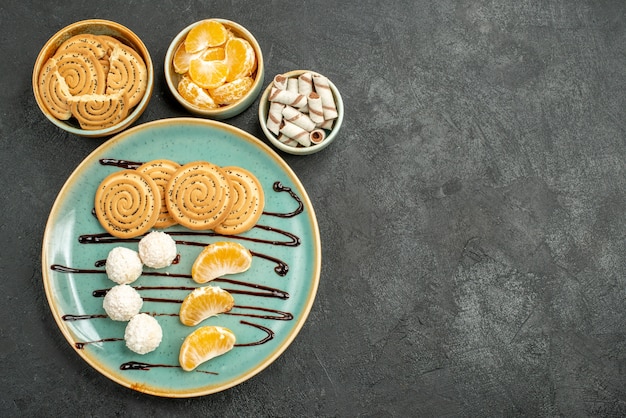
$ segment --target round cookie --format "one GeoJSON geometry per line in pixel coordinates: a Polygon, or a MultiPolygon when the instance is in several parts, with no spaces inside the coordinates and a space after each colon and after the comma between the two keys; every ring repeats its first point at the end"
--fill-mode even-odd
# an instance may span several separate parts
{"type": "Polygon", "coordinates": [[[263,212],[264,204],[264,194],[262,186],[258,179],[250,172],[240,167],[234,166],[229,166],[222,169],[227,173],[231,186],[233,205],[226,219],[219,225],[214,228],[215,232],[225,235],[232,235],[246,232],[254,226],[263,212]]]}
{"type": "Polygon", "coordinates": [[[56,64],[59,74],[65,81],[69,89],[69,93],[73,96],[96,94],[104,94],[106,87],[106,74],[99,61],[93,54],[88,51],[84,50],[79,51],[75,50],[65,50],[55,55],[56,64]]]}
{"type": "Polygon", "coordinates": [[[112,235],[119,238],[132,238],[148,232],[154,225],[160,213],[161,198],[156,184],[148,175],[129,169],[112,173],[101,182],[95,194],[95,210],[96,216],[103,228],[112,235]]]}
{"type": "Polygon", "coordinates": [[[91,94],[89,95],[83,95],[75,97],[70,103],[70,107],[72,114],[80,124],[81,128],[90,130],[103,129],[121,122],[127,117],[130,108],[125,94],[120,94],[111,95],[105,94],[91,94]]]}
{"type": "Polygon", "coordinates": [[[163,159],[159,159],[144,163],[136,169],[138,171],[148,175],[154,180],[158,187],[161,198],[161,207],[158,219],[154,226],[156,228],[162,229],[176,224],[176,220],[171,215],[168,210],[166,201],[167,189],[167,185],[172,176],[181,165],[171,160],[163,159]]]}
{"type": "Polygon", "coordinates": [[[167,196],[166,203],[170,214],[178,223],[190,229],[197,230],[211,229],[220,224],[228,215],[232,206],[230,183],[226,174],[219,166],[203,161],[198,161],[182,165],[172,176],[167,187],[167,196]]]}
{"type": "Polygon", "coordinates": [[[63,77],[59,74],[55,58],[48,59],[39,76],[38,83],[38,88],[44,104],[53,116],[61,120],[67,120],[72,116],[70,106],[70,101],[73,97],[70,93],[69,88],[63,77]]]}
{"type": "Polygon", "coordinates": [[[115,38],[102,36],[111,49],[109,56],[110,67],[106,80],[106,93],[109,94],[121,93],[127,95],[130,108],[136,106],[141,100],[147,89],[147,68],[142,58],[135,50],[116,40],[115,38]]]}

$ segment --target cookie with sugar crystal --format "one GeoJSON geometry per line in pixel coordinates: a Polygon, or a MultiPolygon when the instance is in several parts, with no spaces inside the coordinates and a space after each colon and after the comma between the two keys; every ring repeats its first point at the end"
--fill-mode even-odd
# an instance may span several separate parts
{"type": "Polygon", "coordinates": [[[167,186],[166,202],[169,213],[179,224],[193,230],[203,230],[212,229],[223,222],[230,212],[232,205],[230,182],[226,173],[217,165],[203,161],[196,161],[181,166],[172,176],[167,186]]]}
{"type": "Polygon", "coordinates": [[[231,209],[225,220],[214,228],[215,232],[225,235],[233,235],[245,232],[252,228],[257,222],[263,211],[264,207],[264,194],[262,186],[259,180],[249,171],[240,167],[234,166],[222,167],[227,174],[231,184],[233,204],[231,209]]]}
{"type": "Polygon", "coordinates": [[[55,118],[62,120],[68,120],[72,116],[70,102],[72,98],[69,88],[63,77],[59,73],[56,65],[57,61],[53,58],[49,58],[45,64],[39,75],[38,82],[38,89],[44,105],[55,118]]]}
{"type": "Polygon", "coordinates": [[[128,115],[130,108],[125,94],[87,94],[75,97],[70,102],[70,108],[73,115],[79,123],[82,129],[91,130],[103,129],[117,124],[123,121],[128,115]]]}
{"type": "Polygon", "coordinates": [[[156,183],[147,175],[132,169],[128,169],[111,173],[101,182],[96,191],[94,202],[96,217],[104,229],[112,235],[119,238],[133,238],[148,232],[155,224],[160,212],[161,199],[156,183]]]}
{"type": "Polygon", "coordinates": [[[171,215],[168,210],[166,201],[167,189],[167,185],[172,176],[181,165],[176,162],[165,159],[159,159],[146,162],[135,170],[146,174],[153,179],[158,187],[161,201],[161,207],[158,219],[154,226],[156,228],[162,229],[176,224],[176,220],[171,215]]]}
{"type": "Polygon", "coordinates": [[[134,107],[140,102],[147,90],[147,81],[148,77],[146,65],[141,56],[134,49],[111,37],[105,36],[102,37],[109,48],[109,70],[106,79],[106,94],[122,93],[128,95],[129,107],[134,107]]]}

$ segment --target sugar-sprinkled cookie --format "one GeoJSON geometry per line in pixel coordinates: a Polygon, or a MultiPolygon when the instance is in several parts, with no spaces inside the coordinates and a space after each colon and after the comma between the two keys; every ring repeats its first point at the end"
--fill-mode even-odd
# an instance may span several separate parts
{"type": "Polygon", "coordinates": [[[228,215],[232,206],[230,183],[226,173],[218,166],[208,162],[199,161],[186,164],[180,167],[173,175],[167,186],[167,197],[166,201],[169,213],[179,224],[194,230],[202,230],[211,229],[220,224],[228,215]]]}
{"type": "Polygon", "coordinates": [[[167,191],[167,185],[172,176],[180,166],[180,163],[165,159],[159,159],[144,163],[139,167],[136,170],[150,176],[158,186],[161,198],[161,207],[158,219],[154,226],[156,228],[166,228],[175,224],[176,224],[176,221],[171,215],[168,210],[166,201],[167,191]]]}
{"type": "Polygon", "coordinates": [[[242,233],[250,229],[255,225],[262,213],[264,206],[264,193],[260,182],[252,173],[240,167],[235,166],[223,167],[223,169],[227,174],[230,181],[233,202],[233,206],[225,220],[214,228],[215,232],[226,235],[232,235],[242,233]]]}
{"type": "Polygon", "coordinates": [[[147,175],[135,170],[127,169],[110,174],[99,185],[95,195],[95,213],[100,223],[107,232],[116,237],[123,238],[133,238],[148,232],[155,224],[160,212],[161,199],[156,183],[147,175]]]}

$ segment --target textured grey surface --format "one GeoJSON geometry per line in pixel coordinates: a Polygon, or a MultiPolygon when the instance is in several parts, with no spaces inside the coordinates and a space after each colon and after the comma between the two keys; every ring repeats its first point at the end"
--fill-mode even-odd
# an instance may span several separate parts
{"type": "MultiPolygon", "coordinates": [[[[108,416],[112,415],[319,416],[626,416],[626,117],[626,4],[622,1],[396,1],[242,2],[161,1],[49,2],[7,0],[1,7],[0,150],[2,205],[0,268],[0,415],[108,416]],[[222,17],[240,22],[257,36],[264,51],[267,76],[302,67],[327,74],[340,89],[348,112],[338,141],[322,152],[308,157],[283,156],[304,183],[316,209],[323,246],[323,267],[318,296],[306,326],[285,353],[263,373],[225,392],[197,399],[171,400],[142,395],[106,379],[80,359],[55,326],[43,290],[40,263],[41,241],[48,214],[57,193],[76,166],[104,140],[86,140],[62,133],[45,120],[35,105],[29,80],[38,50],[54,32],[73,21],[94,17],[112,19],[133,28],[150,48],[157,74],[153,99],[139,123],[186,114],[168,93],[162,74],[166,46],[179,30],[202,17],[222,17]]],[[[255,106],[228,122],[261,138],[255,106]]]]}

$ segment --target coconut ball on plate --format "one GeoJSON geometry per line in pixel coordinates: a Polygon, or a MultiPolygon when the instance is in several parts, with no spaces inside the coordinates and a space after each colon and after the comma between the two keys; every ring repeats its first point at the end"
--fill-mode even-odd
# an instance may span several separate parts
{"type": "Polygon", "coordinates": [[[137,291],[132,287],[125,284],[113,286],[106,294],[103,301],[103,307],[107,314],[112,320],[119,321],[128,321],[134,316],[138,314],[143,304],[143,300],[137,291]]]}
{"type": "Polygon", "coordinates": [[[160,345],[162,338],[162,329],[157,320],[153,317],[145,313],[141,313],[134,316],[127,324],[124,337],[126,345],[132,351],[139,354],[145,354],[154,350],[160,345]]]}
{"type": "Polygon", "coordinates": [[[177,255],[176,241],[169,235],[160,231],[153,231],[148,234],[139,241],[138,247],[140,260],[148,267],[157,269],[166,267],[172,264],[177,255]]]}
{"type": "Polygon", "coordinates": [[[123,247],[114,247],[107,256],[105,269],[108,277],[117,284],[130,284],[139,278],[142,274],[143,264],[138,253],[131,249],[123,247]]]}

